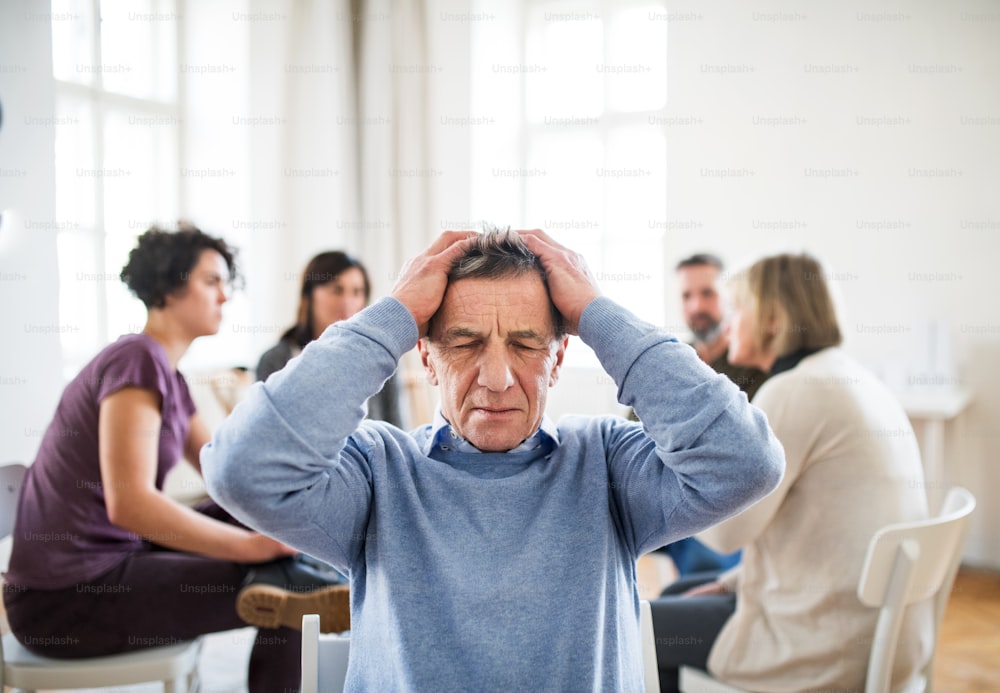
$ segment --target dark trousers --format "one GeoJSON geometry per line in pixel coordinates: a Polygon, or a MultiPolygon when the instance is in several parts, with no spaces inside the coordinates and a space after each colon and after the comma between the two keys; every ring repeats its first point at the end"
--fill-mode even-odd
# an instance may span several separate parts
{"type": "MultiPolygon", "coordinates": [[[[177,643],[200,635],[246,627],[234,609],[236,596],[250,566],[155,547],[128,555],[116,568],[94,580],[58,590],[37,590],[5,586],[4,599],[11,630],[26,648],[40,655],[56,658],[76,658],[106,655],[177,643]]],[[[301,633],[295,629],[259,629],[251,651],[248,676],[250,692],[268,693],[298,691],[300,680],[301,633]]],[[[213,503],[206,503],[196,509],[216,518],[237,523],[213,503]]]]}
{"type": "Polygon", "coordinates": [[[679,596],[692,587],[715,580],[719,573],[698,573],[681,578],[665,588],[659,599],[651,601],[651,606],[661,693],[674,693],[678,691],[678,674],[680,666],[690,666],[707,670],[707,659],[717,636],[735,609],[735,596],[731,594],[688,597],[679,596]]]}

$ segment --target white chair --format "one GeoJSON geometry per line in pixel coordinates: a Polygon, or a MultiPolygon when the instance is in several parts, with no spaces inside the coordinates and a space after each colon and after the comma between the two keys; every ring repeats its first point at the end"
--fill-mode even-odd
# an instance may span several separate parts
{"type": "Polygon", "coordinates": [[[318,614],[307,614],[303,616],[301,644],[301,682],[300,693],[341,693],[344,687],[349,659],[350,645],[350,635],[328,634],[320,634],[320,619],[318,614]]]}
{"type": "MultiPolygon", "coordinates": [[[[29,652],[9,633],[3,636],[0,648],[0,690],[7,686],[29,693],[36,690],[89,688],[120,686],[162,681],[166,693],[181,693],[198,690],[197,667],[201,644],[200,639],[174,645],[158,647],[111,656],[69,660],[40,657],[29,652]]],[[[0,541],[9,537],[13,529],[17,502],[26,467],[20,463],[0,467],[0,541]]]]}
{"type": "MultiPolygon", "coordinates": [[[[301,660],[302,668],[301,693],[339,693],[343,690],[349,659],[350,637],[334,634],[320,634],[319,616],[315,614],[303,615],[301,660]]],[[[640,625],[643,671],[646,693],[659,693],[658,669],[656,663],[655,642],[650,603],[643,599],[640,603],[640,625]]]]}
{"type": "MultiPolygon", "coordinates": [[[[953,582],[959,567],[967,529],[967,521],[976,504],[974,496],[964,488],[956,487],[949,490],[939,514],[927,520],[888,525],[876,533],[870,543],[859,582],[858,597],[863,604],[879,610],[866,676],[865,693],[930,693],[938,634],[953,582]],[[931,657],[925,667],[908,680],[890,688],[890,680],[905,607],[933,597],[934,617],[931,657]]],[[[701,670],[685,667],[680,672],[680,689],[685,693],[742,693],[739,689],[723,684],[701,670]]]]}
{"type": "Polygon", "coordinates": [[[651,606],[648,600],[640,600],[640,629],[644,686],[645,693],[659,693],[660,688],[655,645],[655,636],[653,626],[651,606]]]}

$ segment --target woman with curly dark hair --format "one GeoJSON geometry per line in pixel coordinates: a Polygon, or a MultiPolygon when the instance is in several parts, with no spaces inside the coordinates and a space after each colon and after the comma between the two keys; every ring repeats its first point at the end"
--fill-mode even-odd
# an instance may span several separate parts
{"type": "MultiPolygon", "coordinates": [[[[200,470],[199,452],[211,435],[197,413],[178,362],[195,339],[218,332],[229,285],[237,276],[234,253],[223,240],[211,236],[186,224],[174,233],[154,227],[140,236],[120,277],[148,309],[143,332],[125,335],[99,352],[67,386],[23,484],[4,599],[12,632],[28,649],[45,656],[75,658],[112,654],[189,639],[205,633],[245,627],[237,611],[245,584],[264,572],[287,572],[295,550],[239,524],[211,501],[191,509],[163,493],[164,478],[182,456],[200,470]]],[[[286,626],[263,632],[255,639],[249,671],[250,691],[294,690],[299,685],[299,634],[286,626]]],[[[347,587],[330,587],[321,580],[307,589],[294,589],[294,599],[319,598],[331,603],[341,599],[346,614],[347,587]]]]}

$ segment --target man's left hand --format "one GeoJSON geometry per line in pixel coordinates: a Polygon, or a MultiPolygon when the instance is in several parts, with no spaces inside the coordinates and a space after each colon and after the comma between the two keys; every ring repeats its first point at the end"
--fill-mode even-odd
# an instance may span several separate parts
{"type": "Polygon", "coordinates": [[[558,243],[541,230],[517,231],[533,253],[539,257],[546,273],[546,278],[551,299],[565,321],[564,327],[569,334],[576,335],[581,314],[593,299],[601,295],[600,289],[581,255],[558,243]]]}

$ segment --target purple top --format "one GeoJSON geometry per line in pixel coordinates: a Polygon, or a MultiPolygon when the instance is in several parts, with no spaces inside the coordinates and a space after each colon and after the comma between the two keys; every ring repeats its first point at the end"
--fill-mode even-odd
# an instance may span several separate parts
{"type": "Polygon", "coordinates": [[[173,369],[162,346],[146,334],[125,335],[101,351],[65,388],[53,419],[42,440],[35,462],[30,466],[20,495],[7,582],[33,589],[59,589],[94,579],[115,567],[128,554],[149,546],[139,536],[113,525],[108,518],[99,461],[98,426],[100,403],[108,396],[126,387],[139,387],[159,393],[162,403],[156,487],[162,489],[165,476],[181,457],[195,407],[183,376],[173,369]]]}

